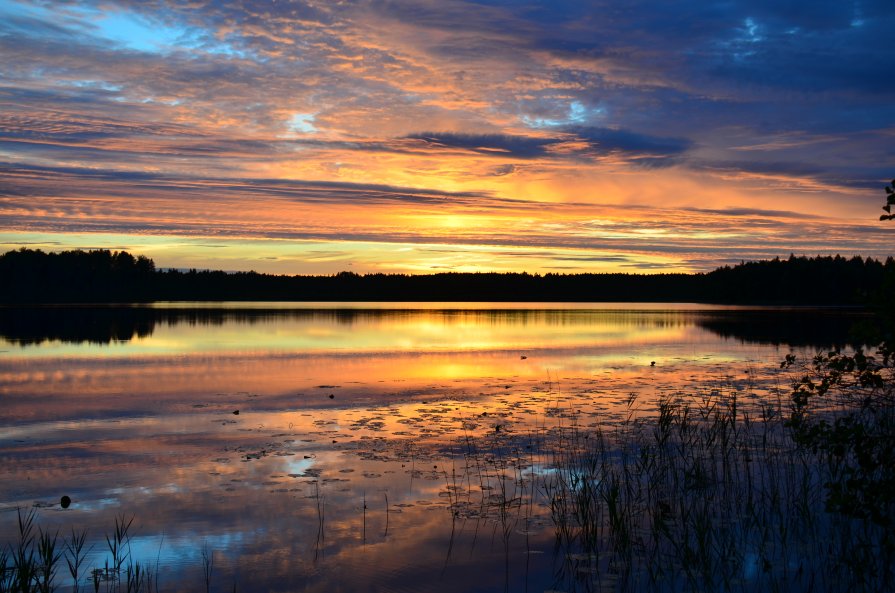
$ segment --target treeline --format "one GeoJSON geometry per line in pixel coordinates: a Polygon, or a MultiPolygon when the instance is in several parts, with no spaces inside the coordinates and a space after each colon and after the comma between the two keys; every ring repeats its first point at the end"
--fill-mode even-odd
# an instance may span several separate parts
{"type": "Polygon", "coordinates": [[[105,250],[51,253],[23,248],[0,255],[1,303],[79,303],[144,302],[169,300],[248,301],[412,301],[679,302],[754,304],[846,305],[864,304],[870,295],[878,291],[887,275],[895,276],[895,260],[890,257],[884,262],[862,257],[794,257],[726,266],[705,274],[600,274],[442,273],[426,275],[341,273],[327,276],[283,276],[246,272],[158,270],[150,258],[105,250]]]}
{"type": "Polygon", "coordinates": [[[40,250],[22,248],[3,254],[0,258],[0,278],[3,288],[0,298],[3,302],[31,302],[36,303],[59,302],[117,302],[150,301],[157,286],[158,273],[152,260],[144,256],[135,257],[124,251],[95,250],[87,251],[78,250],[55,253],[46,253],[40,250]]]}

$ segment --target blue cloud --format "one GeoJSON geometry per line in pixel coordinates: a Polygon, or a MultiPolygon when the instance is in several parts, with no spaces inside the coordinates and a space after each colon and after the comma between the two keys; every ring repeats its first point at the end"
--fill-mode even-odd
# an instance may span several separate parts
{"type": "Polygon", "coordinates": [[[615,152],[657,158],[679,155],[689,149],[692,144],[688,139],[657,137],[626,130],[602,128],[565,127],[560,130],[565,135],[557,137],[536,137],[517,135],[487,134],[427,133],[409,135],[404,138],[422,140],[431,150],[462,149],[493,156],[527,159],[551,155],[550,148],[573,140],[583,140],[588,144],[589,148],[572,153],[580,156],[588,154],[607,154],[615,152]]]}
{"type": "Polygon", "coordinates": [[[406,136],[405,138],[423,141],[431,150],[461,149],[489,155],[516,158],[532,158],[546,156],[549,145],[557,143],[556,139],[496,134],[468,134],[423,132],[406,136]]]}
{"type": "Polygon", "coordinates": [[[565,130],[591,143],[596,149],[607,152],[618,151],[635,154],[640,153],[653,156],[666,156],[679,155],[692,147],[693,142],[685,138],[661,137],[644,134],[622,129],[598,128],[586,128],[572,127],[565,130]]]}

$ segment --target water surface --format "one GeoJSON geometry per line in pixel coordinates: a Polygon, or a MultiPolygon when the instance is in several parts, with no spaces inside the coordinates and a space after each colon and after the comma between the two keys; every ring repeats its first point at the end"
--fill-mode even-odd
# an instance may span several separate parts
{"type": "Polygon", "coordinates": [[[157,306],[0,308],[0,521],[5,540],[12,539],[16,508],[37,508],[43,525],[87,529],[95,546],[90,562],[103,565],[103,534],[113,528],[116,516],[133,516],[132,556],[158,565],[162,590],[195,590],[202,585],[202,546],[214,551],[216,588],[241,590],[480,591],[572,589],[575,581],[555,556],[549,510],[537,492],[536,475],[549,469],[549,460],[535,447],[560,426],[593,431],[631,413],[649,414],[663,395],[698,398],[716,392],[743,393],[757,401],[786,397],[789,378],[778,366],[788,352],[810,357],[817,349],[847,342],[855,314],[837,310],[759,309],[688,305],[376,304],[165,303],[157,306]],[[67,510],[57,504],[63,493],[75,501],[67,510]]]}

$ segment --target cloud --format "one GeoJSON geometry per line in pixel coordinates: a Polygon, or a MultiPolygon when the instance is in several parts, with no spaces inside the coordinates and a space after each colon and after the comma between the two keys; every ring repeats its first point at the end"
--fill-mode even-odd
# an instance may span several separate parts
{"type": "Polygon", "coordinates": [[[361,202],[367,204],[380,202],[443,205],[447,203],[489,203],[495,207],[510,205],[521,208],[527,206],[526,202],[496,198],[481,194],[396,187],[388,185],[273,179],[231,178],[215,178],[132,171],[116,171],[79,168],[20,166],[10,163],[0,163],[0,178],[8,192],[26,195],[38,187],[45,196],[73,197],[88,193],[94,184],[114,189],[110,193],[124,199],[146,198],[153,193],[160,198],[192,194],[225,196],[231,193],[265,196],[277,199],[291,199],[304,202],[324,202],[330,204],[361,202]]]}
{"type": "Polygon", "coordinates": [[[656,156],[676,155],[684,152],[690,148],[692,144],[690,140],[683,138],[671,138],[652,136],[622,129],[596,128],[572,128],[567,130],[578,137],[589,141],[597,148],[607,152],[618,151],[629,153],[641,153],[656,156]]]}
{"type": "Polygon", "coordinates": [[[345,240],[523,245],[580,250],[613,249],[615,254],[572,253],[571,257],[626,257],[625,252],[660,254],[667,259],[642,266],[695,261],[689,254],[766,253],[805,249],[885,250],[891,239],[853,221],[892,175],[895,84],[895,46],[882,42],[895,27],[895,6],[890,2],[684,2],[577,0],[526,3],[453,0],[343,2],[230,2],[168,3],[121,0],[106,2],[5,0],[0,6],[0,150],[4,230],[45,229],[190,235],[202,232],[201,217],[208,217],[208,235],[335,240],[342,219],[345,240]],[[650,238],[636,234],[651,215],[662,220],[650,238]],[[758,248],[735,224],[760,228],[758,248]]]}
{"type": "Polygon", "coordinates": [[[685,208],[685,210],[694,212],[716,214],[720,216],[731,217],[755,217],[780,218],[801,220],[808,219],[819,219],[823,217],[805,213],[783,210],[773,210],[753,208],[733,208],[721,209],[699,208],[685,208]]]}
{"type": "Polygon", "coordinates": [[[421,141],[430,152],[458,149],[486,156],[522,159],[576,157],[590,157],[619,153],[644,159],[659,159],[677,156],[685,152],[693,144],[685,139],[656,137],[627,130],[603,128],[564,128],[562,136],[525,136],[519,135],[436,133],[430,132],[408,135],[403,138],[421,141]]]}
{"type": "Polygon", "coordinates": [[[475,134],[440,133],[425,132],[417,134],[408,135],[404,138],[420,140],[429,150],[461,149],[483,155],[526,159],[546,156],[550,145],[558,143],[557,139],[535,137],[491,134],[487,135],[475,134]]]}
{"type": "MultiPolygon", "coordinates": [[[[139,172],[114,172],[86,169],[13,166],[7,163],[0,167],[0,185],[11,190],[0,202],[0,212],[7,233],[77,235],[86,233],[130,237],[155,236],[202,239],[197,248],[212,239],[217,246],[239,241],[322,242],[350,253],[352,244],[442,246],[451,253],[474,249],[523,269],[555,269],[569,262],[594,267],[642,264],[641,269],[681,269],[681,260],[698,269],[709,269],[718,261],[796,254],[840,253],[884,256],[891,242],[890,229],[873,224],[859,225],[786,211],[759,209],[662,208],[657,219],[655,207],[649,204],[597,205],[582,203],[535,203],[467,192],[444,192],[368,184],[188,176],[139,172]]],[[[416,257],[422,261],[437,254],[431,249],[420,249],[416,257]]],[[[382,251],[383,265],[395,255],[382,251]]],[[[306,262],[319,261],[319,257],[308,254],[306,262]]]]}

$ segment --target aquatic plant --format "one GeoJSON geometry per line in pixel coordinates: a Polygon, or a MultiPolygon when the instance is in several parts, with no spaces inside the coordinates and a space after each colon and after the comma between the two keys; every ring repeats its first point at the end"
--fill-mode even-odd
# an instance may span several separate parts
{"type": "MultiPolygon", "coordinates": [[[[71,577],[71,590],[75,593],[80,591],[84,575],[82,570],[86,559],[93,547],[85,548],[87,541],[87,532],[72,529],[70,537],[65,537],[60,548],[58,533],[51,533],[36,525],[36,514],[34,510],[17,510],[18,541],[5,550],[0,551],[0,593],[50,593],[57,590],[57,573],[60,560],[64,557],[71,577]]],[[[95,593],[102,590],[108,593],[134,593],[158,591],[157,580],[144,564],[134,559],[131,553],[129,531],[134,519],[121,515],[116,517],[114,530],[104,537],[111,557],[106,557],[103,568],[95,567],[90,571],[90,579],[95,593]]]]}
{"type": "Polygon", "coordinates": [[[66,538],[65,543],[66,560],[71,578],[73,583],[73,593],[79,593],[81,569],[86,554],[88,554],[93,547],[84,550],[87,536],[87,531],[77,532],[72,528],[70,537],[66,538]]]}
{"type": "Polygon", "coordinates": [[[580,431],[567,430],[566,446],[554,451],[554,472],[543,479],[568,580],[596,587],[610,578],[623,590],[879,591],[892,587],[895,555],[888,531],[872,518],[829,512],[823,492],[836,470],[818,461],[811,451],[800,445],[787,425],[782,402],[752,401],[746,410],[736,389],[726,394],[715,391],[696,403],[682,398],[662,398],[647,417],[630,416],[620,424],[599,430],[596,438],[583,439],[580,431]]]}

